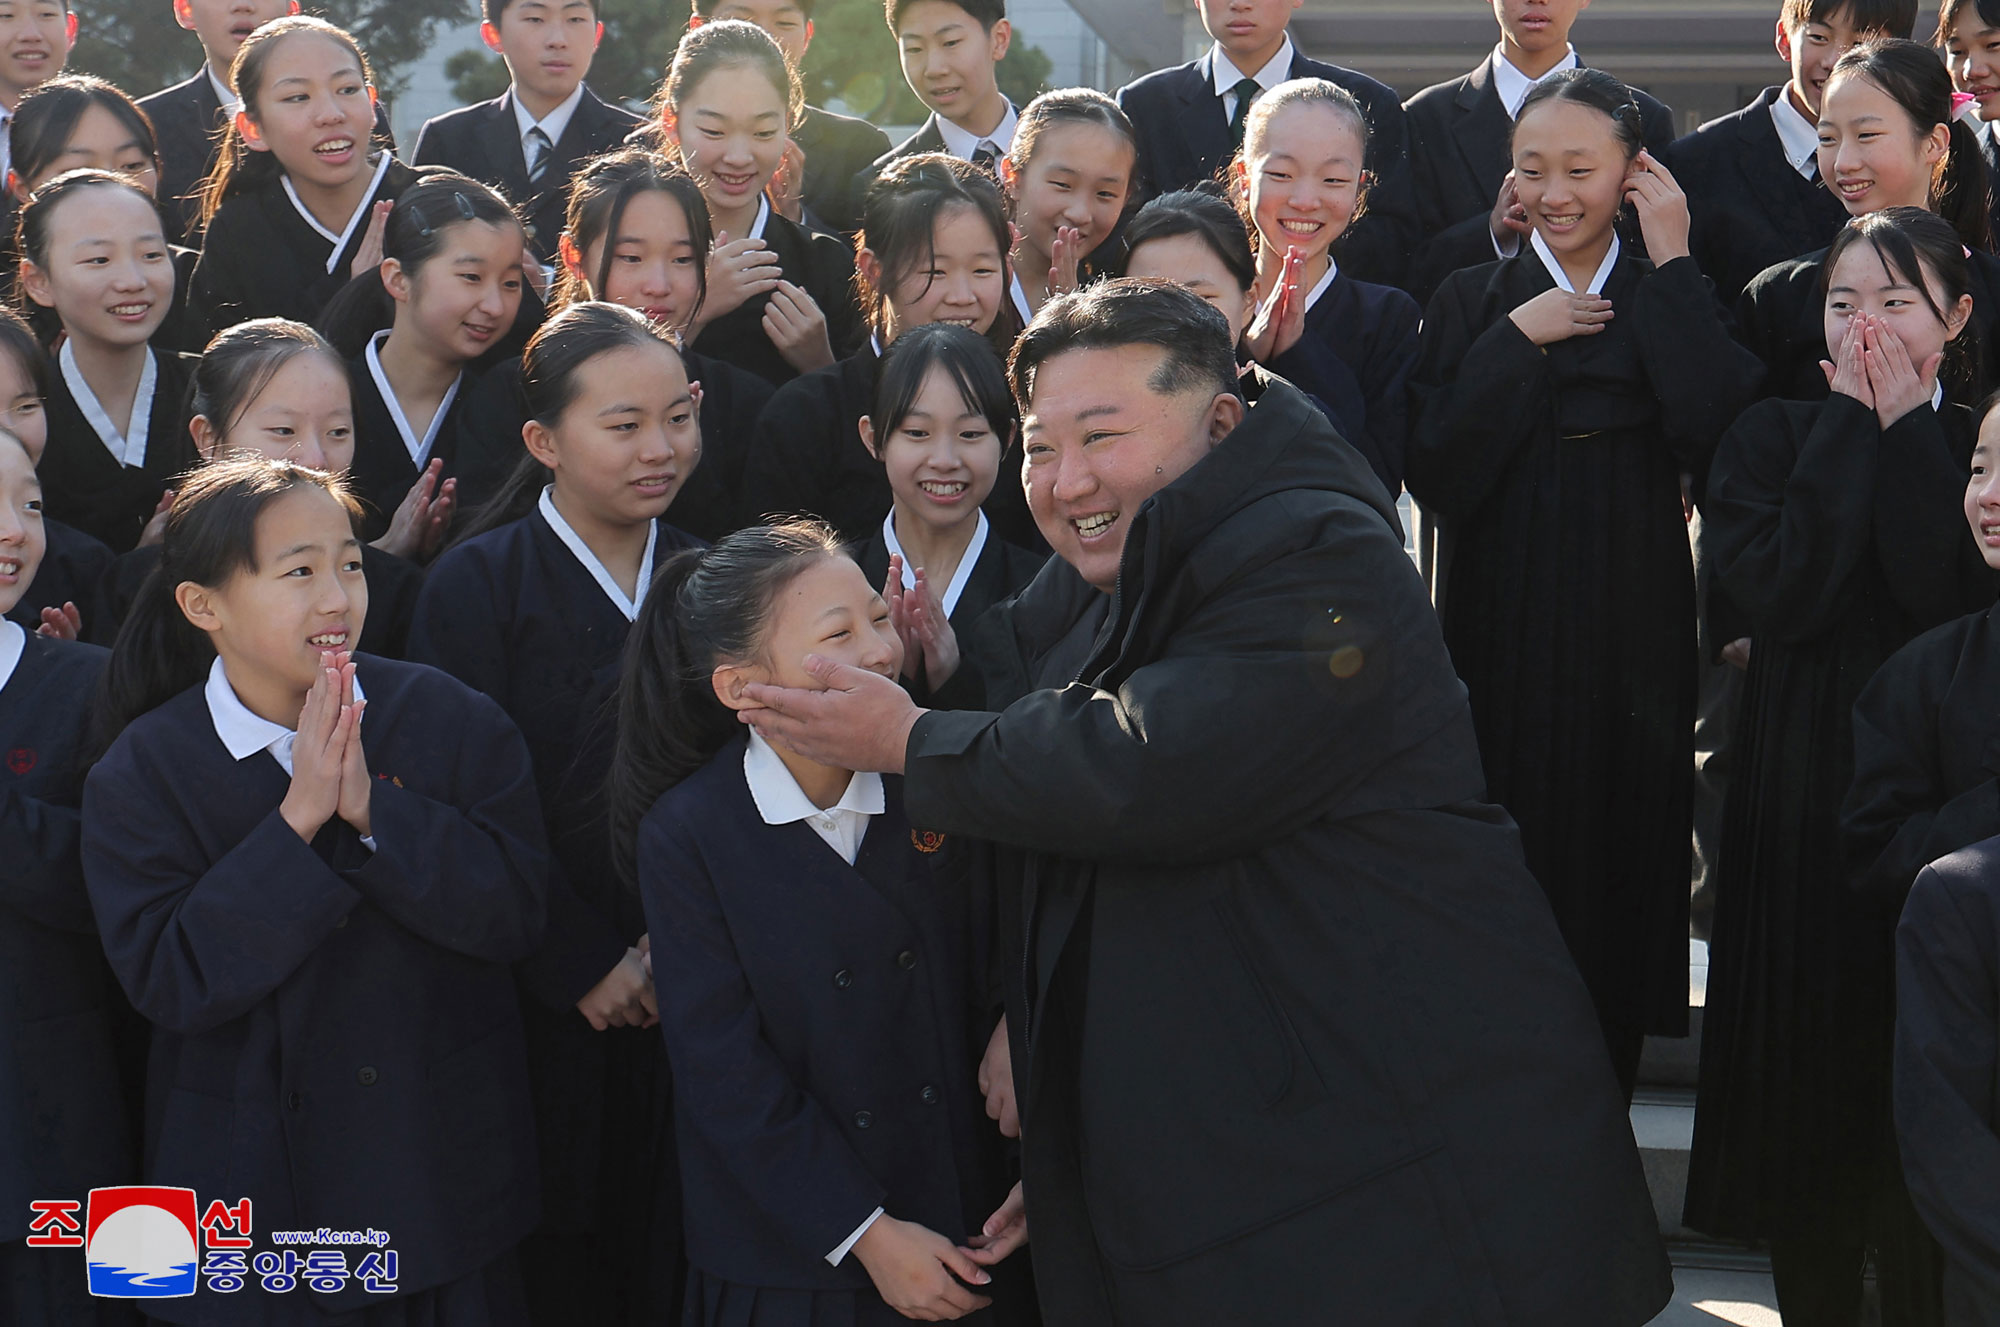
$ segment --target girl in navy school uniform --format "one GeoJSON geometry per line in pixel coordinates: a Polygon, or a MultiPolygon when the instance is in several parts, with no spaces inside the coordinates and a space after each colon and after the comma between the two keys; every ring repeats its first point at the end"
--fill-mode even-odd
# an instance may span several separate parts
{"type": "Polygon", "coordinates": [[[1256,100],[1246,122],[1242,148],[1232,168],[1238,205],[1256,244],[1258,314],[1244,334],[1249,357],[1316,397],[1344,439],[1361,451],[1393,497],[1401,491],[1408,427],[1407,386],[1418,359],[1419,306],[1396,288],[1357,281],[1341,272],[1329,249],[1365,208],[1368,182],[1362,167],[1369,126],[1352,94],[1325,79],[1298,79],[1281,85],[1256,100]]]}
{"type": "Polygon", "coordinates": [[[80,170],[60,176],[37,191],[22,210],[19,226],[21,288],[36,303],[54,310],[64,331],[47,405],[49,443],[39,465],[48,513],[122,552],[134,547],[162,509],[163,493],[193,459],[180,415],[189,366],[181,357],[155,348],[149,340],[172,308],[174,273],[158,212],[150,195],[127,177],[99,170],[80,170]]]}
{"type": "Polygon", "coordinates": [[[810,232],[771,209],[765,190],[784,159],[788,133],[801,105],[796,76],[776,42],[751,23],[735,20],[705,23],[683,35],[659,93],[657,136],[698,182],[707,201],[716,247],[709,264],[707,296],[691,338],[696,349],[780,384],[849,353],[866,334],[851,293],[853,254],[838,239],[810,232]]]}
{"type": "Polygon", "coordinates": [[[1130,121],[1114,100],[1090,88],[1071,88],[1042,93],[1021,111],[1012,146],[1001,162],[1001,175],[1018,241],[1013,247],[1010,299],[1022,327],[1053,295],[1076,289],[1092,258],[1112,236],[1138,188],[1136,134],[1130,121]]]}
{"type": "MultiPolygon", "coordinates": [[[[704,304],[711,237],[705,200],[692,177],[665,157],[632,147],[591,160],[572,179],[559,254],[560,271],[550,301],[551,314],[579,301],[602,300],[633,308],[671,334],[684,335],[704,304]]],[[[675,502],[675,526],[699,538],[714,539],[734,529],[749,431],[774,389],[758,375],[688,349],[683,341],[681,353],[690,380],[698,385],[703,463],[684,479],[675,502]]],[[[516,357],[492,367],[474,386],[460,423],[460,492],[462,504],[481,507],[497,500],[496,514],[479,513],[482,527],[527,515],[546,483],[546,469],[523,449],[522,362],[516,357]]]]}
{"type": "MultiPolygon", "coordinates": [[[[860,443],[859,421],[872,410],[883,351],[909,329],[937,322],[956,323],[986,337],[997,364],[1017,329],[1007,310],[1008,223],[999,191],[984,171],[944,154],[925,154],[896,160],[870,185],[864,198],[858,287],[869,318],[871,341],[846,359],[780,387],[756,425],[745,475],[743,517],[750,521],[771,513],[810,514],[826,521],[851,542],[865,541],[877,531],[892,502],[884,471],[860,443]]],[[[1017,454],[996,507],[1010,533],[1032,528],[1021,494],[1017,454]]]]}
{"type": "Polygon", "coordinates": [[[679,1235],[664,1078],[650,984],[643,962],[647,931],[635,897],[616,883],[600,796],[613,745],[607,710],[632,621],[646,601],[656,565],[698,542],[664,519],[702,455],[694,389],[666,330],[622,305],[582,301],[545,323],[524,356],[523,386],[529,414],[525,443],[545,479],[529,514],[453,545],[431,570],[413,631],[412,657],[434,664],[494,699],[528,739],[555,862],[546,941],[518,970],[543,1157],[544,1225],[523,1245],[530,1303],[540,1323],[652,1321],[677,1290],[679,1235]]]}
{"type": "Polygon", "coordinates": [[[167,518],[162,555],[111,653],[97,718],[109,745],[84,786],[83,872],[106,955],[133,1004],[153,1026],[145,1135],[147,1181],[251,1203],[258,1252],[269,1251],[269,1231],[322,1228],[388,1231],[396,1299],[371,1291],[349,1262],[350,1279],[156,1301],[149,1311],[168,1323],[423,1323],[480,1327],[524,1320],[512,1250],[538,1218],[532,1114],[511,967],[541,943],[548,864],[529,753],[512,721],[490,701],[433,669],[348,653],[368,611],[354,503],[337,477],[284,462],[249,457],[214,463],[188,478],[167,518]]]}
{"type": "Polygon", "coordinates": [[[647,916],[662,1030],[675,1076],[674,1125],[686,1199],[689,1327],[800,1327],[959,1318],[986,1306],[991,1281],[966,1250],[997,1196],[981,1172],[974,1050],[991,1028],[974,1024],[972,977],[980,970],[963,891],[939,876],[941,839],[912,827],[901,811],[900,780],[817,765],[768,744],[738,721],[755,682],[813,686],[804,662],[811,653],[895,677],[904,651],[887,606],[823,524],[801,522],[747,529],[665,563],[628,649],[611,794],[613,846],[634,869],[647,916]]]}
{"type": "MultiPolygon", "coordinates": [[[[364,538],[383,536],[413,485],[428,485],[443,517],[425,528],[438,531],[448,526],[455,508],[461,411],[479,371],[477,364],[512,332],[523,303],[526,231],[507,203],[489,187],[458,174],[429,173],[398,197],[383,228],[380,273],[361,275],[330,302],[317,322],[333,344],[349,355],[355,405],[352,486],[365,507],[364,538]]],[[[439,548],[435,539],[408,552],[427,561],[439,548]]]]}
{"type": "Polygon", "coordinates": [[[1003,372],[986,339],[965,327],[937,322],[905,332],[884,355],[870,413],[859,421],[860,438],[869,455],[882,467],[893,495],[893,508],[857,558],[872,584],[880,584],[893,612],[910,595],[923,613],[897,615],[905,645],[904,674],[927,687],[943,685],[957,664],[957,640],[969,639],[972,626],[991,606],[1012,596],[1036,576],[1046,557],[1003,541],[981,508],[1001,474],[1003,457],[1015,447],[1017,428],[1014,403],[1003,372]],[[925,618],[933,614],[950,625],[951,632],[924,631],[925,618]]]}
{"type": "MultiPolygon", "coordinates": [[[[65,171],[88,167],[127,175],[158,201],[159,161],[154,129],[148,117],[121,89],[98,77],[67,72],[38,85],[20,99],[8,127],[9,154],[8,203],[0,243],[5,250],[5,270],[15,270],[14,227],[20,205],[39,187],[65,171]]],[[[175,276],[173,311],[152,336],[155,344],[169,351],[199,351],[202,340],[188,315],[188,285],[199,251],[181,246],[177,209],[162,207],[164,231],[170,242],[175,276]]],[[[45,344],[52,343],[61,328],[52,315],[38,316],[38,305],[27,310],[45,344]]]]}
{"type": "MultiPolygon", "coordinates": [[[[324,338],[303,323],[263,318],[236,325],[214,338],[195,369],[189,398],[191,438],[202,463],[248,454],[338,473],[348,471],[355,458],[354,413],[347,366],[324,338]]],[[[423,575],[411,556],[440,535],[449,506],[428,501],[428,483],[419,479],[399,507],[388,533],[361,548],[364,575],[370,591],[370,610],[357,642],[360,651],[389,658],[402,658],[423,575]]],[[[144,580],[160,562],[160,546],[152,543],[120,555],[98,593],[101,610],[86,637],[109,645],[144,580]]]]}
{"type": "Polygon", "coordinates": [[[390,206],[419,175],[372,142],[376,94],[366,56],[351,34],[319,18],[294,15],[263,24],[243,42],[231,67],[231,79],[244,107],[226,128],[214,170],[202,185],[203,253],[192,278],[191,303],[200,326],[210,335],[242,320],[274,316],[310,322],[351,277],[377,268],[382,260],[382,232],[390,206]]]}
{"type": "MultiPolygon", "coordinates": [[[[133,1019],[104,962],[84,888],[80,860],[80,757],[104,650],[45,636],[0,616],[0,802],[0,989],[0,1319],[21,1324],[105,1324],[137,1320],[128,1308],[90,1298],[82,1252],[27,1246],[30,1199],[82,1199],[92,1187],[133,1183],[137,1176],[136,1096],[120,1073],[119,1033],[133,1019]]],[[[0,431],[0,615],[11,612],[35,580],[45,549],[40,489],[28,447],[11,432],[0,431]]]]}

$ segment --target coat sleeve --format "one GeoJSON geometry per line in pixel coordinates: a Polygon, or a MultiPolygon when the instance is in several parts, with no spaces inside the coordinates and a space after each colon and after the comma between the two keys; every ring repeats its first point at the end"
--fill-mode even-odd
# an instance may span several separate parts
{"type": "Polygon", "coordinates": [[[722,1159],[762,1213],[790,1238],[801,1256],[824,1259],[888,1198],[823,1105],[800,1088],[761,1032],[757,1003],[707,864],[657,812],[641,822],[637,848],[638,876],[650,933],[661,1027],[675,1081],[677,1128],[694,1131],[722,1159]]]}
{"type": "Polygon", "coordinates": [[[1939,739],[1940,709],[1963,638],[1960,632],[1923,637],[1892,656],[1873,677],[1857,701],[1853,716],[1856,771],[1841,814],[1853,885],[1887,904],[1900,905],[1916,876],[1930,862],[2000,833],[2000,781],[1991,776],[1953,795],[1943,770],[1939,739]]]}
{"type": "Polygon", "coordinates": [[[0,903],[44,925],[63,931],[91,933],[95,928],[83,880],[80,857],[81,811],[75,802],[28,797],[0,785],[0,860],[8,864],[0,874],[0,903]]]}
{"type": "Polygon", "coordinates": [[[1662,426],[1682,470],[1694,476],[1698,492],[1705,482],[1717,443],[1736,418],[1754,402],[1764,373],[1760,361],[1732,338],[1710,284],[1691,257],[1664,263],[1641,282],[1632,310],[1642,362],[1662,411],[1662,426]]]}
{"type": "MultiPolygon", "coordinates": [[[[1869,539],[1880,430],[1873,410],[1852,398],[1836,394],[1818,410],[1802,443],[1796,443],[1783,402],[1761,401],[1736,420],[1718,448],[1708,487],[1707,532],[1720,583],[1749,617],[1754,634],[1799,641],[1818,635],[1831,624],[1869,539]]],[[[1919,427],[1906,419],[1896,427],[1919,427]]]]}
{"type": "Polygon", "coordinates": [[[1983,1299],[2000,1299],[2000,1138],[1995,1132],[1996,1026],[2000,1026],[1990,879],[1956,879],[1969,870],[1953,860],[1922,872],[1912,890],[1896,934],[1897,1011],[1893,1067],[1894,1116],[1904,1175],[1914,1205],[1957,1273],[1969,1279],[1983,1299]]]}
{"type": "MultiPolygon", "coordinates": [[[[1245,855],[1320,817],[1439,803],[1439,779],[1427,776],[1410,788],[1384,770],[1465,715],[1462,689],[1449,672],[1434,615],[1412,564],[1379,515],[1356,506],[1308,512],[1261,504],[1236,518],[1294,532],[1190,604],[1164,647],[1109,690],[1079,684],[1030,692],[999,713],[932,711],[919,719],[906,748],[905,798],[911,822],[1037,852],[1136,863],[1213,862],[1245,855]],[[1308,740],[1274,740],[1281,733],[1310,735],[1308,740]]],[[[1477,767],[1469,786],[1447,800],[1480,795],[1477,767]]]]}
{"type": "Polygon", "coordinates": [[[1552,394],[1547,356],[1504,313],[1484,329],[1476,324],[1477,295],[1463,277],[1450,280],[1433,300],[1425,320],[1412,394],[1419,411],[1407,459],[1407,480],[1412,494],[1425,506],[1449,518],[1465,516],[1479,507],[1518,453],[1543,437],[1549,426],[1552,394]]]}
{"type": "Polygon", "coordinates": [[[165,1030],[192,1036],[241,1016],[283,983],[361,900],[362,896],[283,820],[275,806],[241,841],[213,861],[204,851],[197,832],[161,787],[169,776],[121,742],[92,770],[85,787],[82,869],[107,958],[137,1012],[165,1030]]]}
{"type": "Polygon", "coordinates": [[[546,885],[549,869],[543,824],[526,743],[503,711],[483,696],[462,695],[462,702],[437,730],[450,736],[437,744],[436,759],[453,761],[450,804],[399,784],[389,772],[375,771],[369,814],[376,850],[343,877],[356,891],[411,932],[444,949],[493,962],[514,962],[533,953],[544,934],[546,885]]]}

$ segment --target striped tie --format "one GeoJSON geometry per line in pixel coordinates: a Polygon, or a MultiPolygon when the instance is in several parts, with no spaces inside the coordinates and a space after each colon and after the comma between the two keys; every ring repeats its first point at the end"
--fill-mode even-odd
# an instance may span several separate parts
{"type": "Polygon", "coordinates": [[[527,176],[531,185],[539,186],[547,171],[553,152],[553,144],[547,133],[537,124],[529,130],[524,141],[528,153],[527,166],[527,176]]]}

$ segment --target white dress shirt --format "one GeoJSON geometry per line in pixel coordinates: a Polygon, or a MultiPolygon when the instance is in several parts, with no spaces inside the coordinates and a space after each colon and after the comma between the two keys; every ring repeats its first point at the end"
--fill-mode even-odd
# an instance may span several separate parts
{"type": "Polygon", "coordinates": [[[551,154],[559,143],[584,94],[584,84],[580,81],[571,94],[538,121],[523,103],[517,86],[510,86],[510,94],[525,164],[533,164],[527,149],[527,138],[530,132],[538,126],[547,137],[551,154]]]}
{"type": "Polygon", "coordinates": [[[21,625],[0,617],[0,690],[4,690],[17,668],[25,652],[26,631],[21,625]]]}
{"type": "Polygon", "coordinates": [[[1034,312],[1017,269],[1013,269],[1011,277],[1010,297],[1024,327],[1033,321],[1034,312]]]}
{"type": "MultiPolygon", "coordinates": [[[[832,808],[820,808],[807,797],[778,753],[755,730],[750,731],[744,757],[744,774],[754,802],[764,823],[775,826],[801,821],[852,866],[872,818],[885,810],[884,789],[880,773],[856,772],[839,802],[832,808]]],[[[838,1266],[870,1227],[884,1214],[879,1206],[838,1246],[825,1256],[829,1264],[838,1266]]]]}
{"type": "Polygon", "coordinates": [[[390,333],[385,330],[376,333],[365,346],[364,357],[368,371],[415,466],[421,472],[426,466],[440,428],[447,415],[464,380],[463,370],[455,379],[440,401],[424,432],[419,436],[406,415],[380,362],[378,348],[390,333]]]}
{"type": "Polygon", "coordinates": [[[232,120],[242,109],[243,103],[224,79],[218,77],[211,66],[204,64],[204,70],[225,116],[232,120]]]}
{"type": "Polygon", "coordinates": [[[1552,68],[1539,77],[1531,78],[1515,67],[1506,57],[1503,43],[1495,48],[1493,55],[1494,82],[1496,91],[1510,120],[1516,118],[1524,101],[1534,86],[1556,74],[1579,66],[1579,60],[1572,44],[1568,48],[1565,57],[1552,68]]]}
{"type": "MultiPolygon", "coordinates": [[[[222,659],[218,656],[213,662],[204,689],[204,695],[216,733],[233,759],[240,762],[260,752],[268,752],[288,776],[294,772],[293,754],[296,732],[258,716],[244,705],[228,680],[222,659]]],[[[357,674],[353,688],[356,703],[366,700],[357,674]]]]}
{"type": "Polygon", "coordinates": [[[58,353],[59,369],[66,384],[84,417],[110,453],[125,468],[143,467],[147,452],[150,415],[156,390],[157,363],[150,351],[145,357],[126,429],[121,434],[76,365],[72,343],[66,340],[58,353]]]}
{"type": "MultiPolygon", "coordinates": [[[[953,612],[975,565],[988,539],[989,525],[983,511],[975,509],[976,529],[959,561],[949,586],[943,591],[940,602],[943,611],[947,617],[953,612]]],[[[894,509],[884,520],[883,534],[887,552],[902,559],[902,582],[905,589],[914,589],[916,569],[896,536],[894,509]]]]}
{"type": "Polygon", "coordinates": [[[992,149],[996,156],[1005,156],[1010,152],[1018,124],[1018,110],[1007,100],[1003,117],[991,133],[982,136],[973,134],[942,115],[934,116],[947,153],[969,163],[982,144],[992,149]]]}
{"type": "Polygon", "coordinates": [[[375,195],[395,158],[392,152],[383,150],[370,184],[361,202],[338,235],[324,227],[301,200],[288,175],[280,175],[282,188],[296,211],[314,231],[331,242],[333,247],[327,258],[325,267],[328,274],[332,274],[338,266],[347,242],[368,215],[375,200],[375,195]]]}
{"type": "Polygon", "coordinates": [[[543,489],[538,502],[538,510],[562,543],[577,559],[627,621],[635,621],[653,576],[658,529],[657,521],[649,523],[647,540],[636,584],[636,594],[628,598],[615,577],[562,516],[553,501],[553,484],[543,489]]]}
{"type": "Polygon", "coordinates": [[[1245,73],[1238,68],[1217,42],[1211,47],[1214,93],[1222,100],[1225,120],[1232,124],[1237,111],[1235,85],[1247,77],[1256,82],[1265,93],[1288,80],[1295,55],[1295,48],[1287,32],[1274,56],[1255,73],[1245,73]]]}
{"type": "MultiPolygon", "coordinates": [[[[1559,288],[1572,294],[1577,293],[1563,266],[1547,245],[1538,230],[1530,235],[1531,246],[1552,276],[1559,288]]],[[[1607,251],[1584,293],[1590,295],[1599,295],[1621,252],[1621,243],[1614,233],[1607,251]]]]}
{"type": "Polygon", "coordinates": [[[1818,178],[1816,159],[1818,144],[1818,127],[1802,115],[1792,103],[1789,90],[1781,90],[1780,95],[1772,102],[1769,111],[1786,160],[1803,177],[1810,181],[1818,178]]]}

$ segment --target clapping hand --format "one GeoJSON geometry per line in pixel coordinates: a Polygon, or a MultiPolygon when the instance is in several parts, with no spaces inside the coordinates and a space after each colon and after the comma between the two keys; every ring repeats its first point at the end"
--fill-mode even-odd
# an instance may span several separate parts
{"type": "Polygon", "coordinates": [[[366,838],[369,834],[369,798],[368,775],[360,747],[359,726],[364,703],[353,700],[354,665],[348,652],[323,651],[321,669],[303,704],[292,749],[293,769],[290,785],[278,811],[287,824],[309,843],[335,815],[350,822],[366,838]]]}
{"type": "Polygon", "coordinates": [[[1278,280],[1245,334],[1245,348],[1251,358],[1265,365],[1297,344],[1303,334],[1306,299],[1301,287],[1304,257],[1298,246],[1288,246],[1278,280]]]}
{"type": "Polygon", "coordinates": [[[903,583],[903,561],[900,554],[892,554],[884,594],[890,611],[891,623],[904,643],[903,675],[926,683],[933,690],[943,686],[957,670],[961,658],[954,631],[931,584],[921,567],[914,572],[915,586],[906,589],[903,583]]]}

